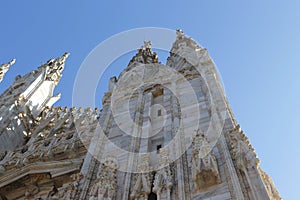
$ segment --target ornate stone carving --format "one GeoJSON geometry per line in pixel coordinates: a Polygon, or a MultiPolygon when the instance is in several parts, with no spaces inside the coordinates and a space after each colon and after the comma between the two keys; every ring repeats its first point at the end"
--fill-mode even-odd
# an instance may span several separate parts
{"type": "Polygon", "coordinates": [[[34,195],[38,194],[40,190],[38,186],[36,184],[32,184],[28,186],[27,187],[25,193],[25,200],[30,199],[30,197],[34,197],[34,195]]]}
{"type": "Polygon", "coordinates": [[[157,171],[154,178],[153,191],[154,192],[157,194],[158,199],[159,199],[163,196],[167,199],[171,199],[170,194],[171,196],[171,190],[173,185],[172,178],[172,174],[170,165],[169,160],[169,152],[167,148],[162,148],[159,150],[160,158],[160,164],[161,168],[157,171]]]}
{"type": "Polygon", "coordinates": [[[50,191],[46,199],[49,200],[61,200],[59,199],[67,200],[76,199],[76,193],[78,190],[79,182],[83,179],[83,175],[80,173],[76,173],[78,174],[72,174],[71,177],[73,181],[73,182],[65,184],[61,187],[57,189],[54,185],[52,191],[50,191]]]}
{"type": "MultiPolygon", "coordinates": [[[[252,147],[240,129],[220,136],[218,143],[218,154],[214,155],[208,139],[199,132],[194,137],[192,152],[190,149],[171,165],[169,159],[178,156],[177,151],[169,153],[165,147],[159,150],[159,163],[155,172],[149,173],[156,162],[156,152],[149,157],[143,155],[138,163],[138,173],[117,172],[118,162],[113,158],[109,157],[101,164],[87,151],[96,147],[98,156],[104,156],[104,143],[99,148],[98,143],[90,143],[97,125],[104,125],[103,130],[110,140],[121,148],[131,143],[133,152],[155,148],[159,149],[161,144],[168,144],[173,151],[175,147],[181,148],[190,140],[180,136],[178,144],[176,134],[193,128],[185,125],[179,130],[183,118],[193,121],[199,119],[199,127],[207,127],[209,118],[212,114],[211,103],[207,98],[209,90],[213,91],[219,117],[228,111],[224,131],[236,124],[219,82],[213,63],[206,50],[198,46],[196,42],[178,30],[176,40],[172,48],[166,65],[158,64],[158,56],[151,48],[151,42],[145,42],[131,60],[127,68],[120,74],[119,79],[112,78],[108,90],[103,99],[103,109],[99,115],[97,108],[93,111],[89,108],[50,107],[58,100],[60,96],[53,96],[53,91],[61,77],[68,53],[57,59],[52,59],[35,70],[23,76],[17,76],[14,82],[0,97],[0,199],[44,199],[48,200],[71,199],[104,199],[128,198],[136,200],[145,199],[240,199],[280,199],[272,181],[264,172],[258,173],[257,159],[252,147]],[[136,122],[133,127],[125,120],[119,121],[129,130],[142,136],[136,139],[132,138],[122,129],[111,110],[111,95],[118,93],[113,100],[120,102],[119,117],[123,118],[125,103],[129,103],[129,107],[126,111],[136,122]],[[185,90],[183,79],[188,80],[195,91],[200,105],[188,105],[191,101],[185,90]],[[151,106],[159,104],[164,107],[166,116],[160,128],[161,120],[152,119],[151,106]],[[181,78],[159,68],[168,66],[181,74],[181,78]],[[193,110],[194,106],[199,106],[204,115],[199,118],[193,110]],[[36,181],[31,178],[36,174],[49,176],[36,181]],[[190,110],[188,115],[183,116],[181,112],[185,108],[190,110]],[[80,170],[84,175],[84,181],[81,174],[76,174],[80,170]],[[125,184],[117,186],[117,180],[125,184]],[[189,106],[181,107],[180,102],[189,106]],[[224,182],[220,183],[220,173],[224,182]],[[121,85],[119,92],[114,91],[121,85]],[[145,66],[140,71],[139,66],[145,66]],[[191,166],[191,176],[188,174],[191,166]],[[209,84],[205,86],[206,79],[209,84]],[[221,111],[224,106],[225,112],[221,111]]],[[[127,162],[125,154],[120,154],[120,164],[135,164],[135,158],[127,162]]],[[[1,65],[0,70],[0,82],[9,67],[1,65]]],[[[156,112],[159,117],[161,112],[156,112]]]]}
{"type": "Polygon", "coordinates": [[[176,32],[177,37],[175,42],[172,47],[171,52],[174,53],[178,52],[178,50],[181,51],[183,50],[182,47],[189,47],[196,50],[203,49],[191,38],[186,36],[182,30],[178,29],[176,32]]]}
{"type": "Polygon", "coordinates": [[[194,186],[195,190],[203,190],[209,187],[220,183],[221,181],[219,175],[219,173],[216,159],[212,150],[212,148],[204,134],[199,130],[198,130],[193,139],[192,146],[192,154],[191,165],[192,179],[194,183],[194,186]]]}
{"type": "Polygon", "coordinates": [[[141,156],[141,159],[139,163],[141,163],[138,167],[138,169],[139,173],[133,174],[133,178],[132,182],[133,182],[131,189],[131,193],[130,198],[134,200],[144,199],[148,199],[147,198],[151,191],[151,184],[152,180],[150,171],[149,162],[149,155],[147,154],[141,156]]]}
{"type": "Polygon", "coordinates": [[[101,165],[100,173],[99,173],[95,184],[91,188],[89,200],[111,200],[115,199],[117,190],[117,181],[116,172],[118,168],[118,163],[116,159],[112,157],[107,157],[103,163],[101,165]]]}
{"type": "Polygon", "coordinates": [[[132,67],[131,65],[135,63],[142,63],[146,64],[151,63],[158,63],[158,57],[156,53],[152,51],[151,45],[152,45],[151,41],[144,41],[144,45],[140,47],[137,54],[132,58],[128,65],[127,70],[131,69],[132,67]]]}
{"type": "Polygon", "coordinates": [[[259,168],[259,171],[265,186],[267,190],[269,196],[271,200],[281,200],[281,198],[278,191],[277,190],[275,186],[273,181],[270,176],[265,173],[264,171],[259,168]]]}
{"type": "Polygon", "coordinates": [[[69,55],[69,53],[65,53],[63,56],[57,59],[52,59],[48,61],[46,65],[47,65],[46,70],[47,75],[46,80],[50,80],[55,82],[57,84],[60,79],[62,75],[61,72],[62,72],[64,68],[64,64],[66,60],[69,55]]]}
{"type": "Polygon", "coordinates": [[[237,167],[242,170],[246,170],[247,168],[254,167],[256,168],[258,166],[259,162],[254,150],[250,143],[248,139],[238,125],[234,130],[230,131],[229,135],[230,137],[231,150],[234,157],[235,158],[237,167]]]}

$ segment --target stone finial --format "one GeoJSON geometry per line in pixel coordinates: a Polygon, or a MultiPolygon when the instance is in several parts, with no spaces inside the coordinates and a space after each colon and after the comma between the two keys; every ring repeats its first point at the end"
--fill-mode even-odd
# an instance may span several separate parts
{"type": "Polygon", "coordinates": [[[16,59],[12,59],[11,61],[5,64],[0,65],[0,81],[1,83],[5,74],[9,69],[9,67],[15,63],[16,59]]]}
{"type": "Polygon", "coordinates": [[[176,32],[177,37],[175,42],[174,42],[172,47],[170,51],[171,53],[180,54],[177,50],[182,51],[183,49],[188,47],[189,48],[197,50],[202,49],[197,43],[198,42],[194,41],[191,37],[189,37],[186,35],[184,33],[181,29],[177,29],[176,32]]]}
{"type": "Polygon", "coordinates": [[[57,59],[60,65],[64,65],[65,62],[68,57],[69,57],[70,53],[66,52],[65,52],[62,57],[61,57],[57,59]]]}
{"type": "Polygon", "coordinates": [[[144,44],[139,48],[138,52],[131,60],[128,65],[129,66],[134,63],[145,63],[143,64],[152,63],[158,63],[158,57],[156,53],[152,51],[152,42],[150,41],[144,41],[144,44]]]}
{"type": "Polygon", "coordinates": [[[61,74],[64,68],[64,65],[66,60],[70,54],[66,52],[64,55],[56,59],[52,59],[48,61],[46,65],[47,71],[46,80],[50,80],[55,82],[56,85],[60,79],[62,75],[63,74],[61,74]]]}
{"type": "Polygon", "coordinates": [[[12,59],[9,63],[11,65],[13,65],[16,61],[16,59],[12,59]]]}
{"type": "Polygon", "coordinates": [[[181,29],[177,29],[176,32],[177,37],[179,37],[179,38],[184,36],[184,34],[182,30],[181,29]]]}
{"type": "Polygon", "coordinates": [[[152,47],[152,42],[150,41],[144,41],[144,45],[140,47],[142,48],[140,49],[146,50],[147,49],[151,49],[152,47]]]}
{"type": "Polygon", "coordinates": [[[65,60],[64,61],[66,60],[66,57],[67,59],[70,54],[69,52],[65,52],[63,56],[61,57],[65,60]]]}

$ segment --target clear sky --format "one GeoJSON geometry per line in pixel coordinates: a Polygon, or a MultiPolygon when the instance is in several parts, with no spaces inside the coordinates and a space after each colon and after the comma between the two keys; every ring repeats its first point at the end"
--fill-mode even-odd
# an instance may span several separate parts
{"type": "MultiPolygon", "coordinates": [[[[224,82],[226,93],[236,118],[252,143],[261,161],[261,166],[273,179],[282,197],[289,200],[299,199],[300,162],[299,157],[300,150],[299,117],[300,55],[300,1],[253,0],[249,1],[218,1],[214,0],[206,1],[155,1],[94,1],[64,1],[60,0],[42,1],[31,1],[2,0],[0,6],[0,63],[8,62],[11,58],[16,58],[17,62],[9,71],[0,86],[0,93],[12,83],[14,77],[19,74],[26,74],[51,58],[60,56],[66,51],[71,53],[63,73],[63,77],[56,91],[62,93],[62,98],[56,105],[71,105],[73,84],[78,68],[91,50],[101,42],[114,34],[134,28],[145,27],[160,27],[172,29],[181,29],[207,49],[216,64],[224,82]]],[[[99,104],[107,86],[104,81],[97,93],[99,104]]],[[[114,69],[113,73],[107,75],[117,74],[127,65],[129,60],[123,59],[127,61],[114,69]]]]}

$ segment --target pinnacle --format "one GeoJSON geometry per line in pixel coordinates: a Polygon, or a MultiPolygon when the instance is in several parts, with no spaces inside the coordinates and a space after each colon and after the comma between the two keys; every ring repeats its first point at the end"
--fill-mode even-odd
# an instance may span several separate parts
{"type": "Polygon", "coordinates": [[[184,37],[185,36],[184,32],[180,29],[177,29],[176,32],[177,38],[184,37]]]}
{"type": "Polygon", "coordinates": [[[1,83],[5,74],[9,69],[9,67],[15,63],[16,59],[12,59],[11,61],[5,64],[0,65],[0,81],[1,83]]]}
{"type": "Polygon", "coordinates": [[[144,43],[139,49],[137,53],[131,60],[128,65],[128,66],[135,62],[147,64],[150,63],[158,63],[158,57],[156,53],[152,51],[152,42],[150,41],[144,41],[144,43]]]}
{"type": "Polygon", "coordinates": [[[197,49],[202,49],[192,38],[185,35],[184,33],[181,29],[177,29],[179,30],[176,30],[176,36],[177,34],[176,40],[173,45],[171,51],[172,52],[176,52],[176,50],[177,50],[184,46],[189,47],[196,50],[197,49]]]}
{"type": "Polygon", "coordinates": [[[152,49],[152,42],[150,41],[144,41],[144,45],[143,45],[139,48],[143,50],[149,49],[152,49]]]}
{"type": "Polygon", "coordinates": [[[48,61],[46,67],[47,65],[47,77],[46,79],[53,81],[57,84],[62,75],[63,74],[61,74],[64,68],[64,65],[66,60],[70,54],[71,53],[66,52],[64,55],[56,59],[52,59],[48,61]]]}
{"type": "Polygon", "coordinates": [[[63,62],[65,62],[65,60],[69,57],[70,53],[69,52],[65,52],[61,58],[59,59],[63,62]]]}
{"type": "Polygon", "coordinates": [[[13,59],[8,63],[11,65],[13,65],[16,61],[15,57],[14,59],[13,59]]]}

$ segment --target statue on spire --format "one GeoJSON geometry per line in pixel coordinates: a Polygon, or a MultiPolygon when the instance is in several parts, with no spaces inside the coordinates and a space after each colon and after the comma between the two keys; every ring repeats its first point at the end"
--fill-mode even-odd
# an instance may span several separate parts
{"type": "Polygon", "coordinates": [[[8,63],[0,65],[0,81],[1,83],[5,74],[9,69],[9,67],[15,63],[16,59],[13,59],[8,63]]]}
{"type": "Polygon", "coordinates": [[[156,53],[152,51],[152,42],[150,41],[144,41],[144,44],[139,48],[138,52],[131,60],[128,65],[129,66],[134,63],[145,63],[143,64],[150,63],[158,63],[158,57],[156,53]]]}
{"type": "Polygon", "coordinates": [[[144,44],[141,48],[142,50],[151,49],[152,46],[152,42],[150,41],[144,41],[144,44]]]}
{"type": "Polygon", "coordinates": [[[176,34],[178,38],[182,38],[184,35],[183,31],[181,29],[177,29],[176,32],[176,34]]]}

